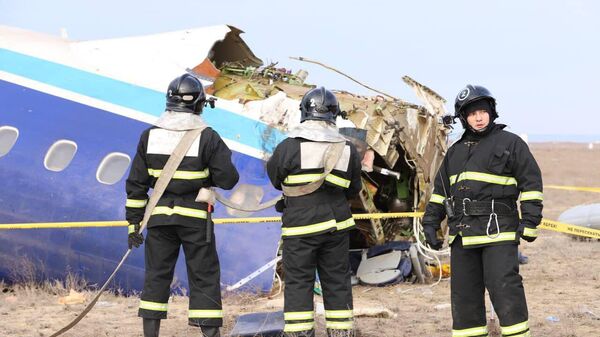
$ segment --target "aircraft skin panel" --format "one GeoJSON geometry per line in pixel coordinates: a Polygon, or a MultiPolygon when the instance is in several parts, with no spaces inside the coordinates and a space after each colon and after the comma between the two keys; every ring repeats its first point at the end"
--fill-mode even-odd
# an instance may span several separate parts
{"type": "Polygon", "coordinates": [[[81,68],[105,76],[121,80],[129,83],[142,85],[155,90],[162,91],[171,80],[182,73],[182,69],[193,68],[205,59],[216,42],[222,41],[231,30],[227,25],[218,25],[207,27],[140,36],[88,41],[70,43],[71,49],[77,60],[82,61],[81,68]]]}
{"type": "MultiPolygon", "coordinates": [[[[122,152],[133,158],[139,135],[149,124],[8,82],[0,80],[0,100],[3,104],[0,114],[0,125],[8,125],[19,129],[19,138],[9,153],[0,158],[0,180],[3,186],[0,190],[0,224],[30,222],[72,222],[124,220],[125,185],[125,176],[114,185],[101,184],[96,179],[96,170],[103,158],[111,152],[122,152]],[[47,150],[58,139],[67,139],[77,143],[77,151],[69,166],[61,172],[53,172],[46,169],[43,163],[47,150]]],[[[45,277],[63,279],[68,270],[84,275],[87,281],[100,284],[109,275],[126,249],[126,228],[82,228],[15,230],[0,231],[0,279],[9,276],[22,261],[17,256],[23,256],[42,268],[45,277]]],[[[221,280],[224,285],[233,284],[275,257],[280,231],[280,223],[265,224],[216,225],[217,246],[222,266],[221,280]]],[[[239,182],[261,186],[265,193],[263,200],[271,199],[280,193],[272,188],[264,169],[264,161],[240,152],[233,152],[233,160],[241,175],[239,182]]],[[[115,286],[126,290],[141,289],[143,277],[143,253],[141,248],[135,250],[122,271],[117,274],[115,286]]],[[[207,109],[206,120],[210,125],[212,120],[223,123],[214,129],[226,128],[237,121],[220,117],[235,114],[207,109]]],[[[272,285],[273,271],[269,270],[249,284],[255,289],[268,290],[272,285]]],[[[176,277],[181,287],[187,287],[185,264],[179,261],[176,270],[176,277]]],[[[224,207],[218,204],[214,218],[229,217],[224,207]]],[[[262,132],[256,121],[247,120],[244,128],[262,132]]],[[[270,209],[253,214],[259,216],[275,216],[274,210],[270,209]]],[[[241,143],[255,134],[250,133],[234,139],[241,143]]],[[[257,142],[243,145],[261,147],[257,142]]]]}
{"type": "MultiPolygon", "coordinates": [[[[98,75],[8,50],[0,48],[0,70],[10,74],[26,78],[44,85],[58,88],[81,95],[81,103],[93,106],[98,100],[156,117],[160,116],[164,110],[164,93],[98,75]],[[90,97],[93,101],[89,102],[84,97],[90,97]]],[[[213,109],[206,109],[203,115],[204,120],[215,129],[224,139],[229,140],[233,150],[239,151],[263,159],[266,153],[271,153],[276,145],[284,139],[285,135],[280,131],[254,119],[246,117],[228,109],[220,108],[217,100],[217,107],[213,109]],[[246,146],[236,147],[236,143],[246,146]],[[244,151],[249,148],[255,149],[252,151],[244,151]]],[[[225,106],[231,106],[230,102],[225,106]]],[[[133,118],[136,116],[128,115],[133,118]]]]}
{"type": "MultiPolygon", "coordinates": [[[[44,59],[59,64],[68,65],[77,69],[160,91],[175,77],[188,68],[193,68],[205,59],[216,42],[224,40],[229,33],[237,29],[224,25],[219,25],[139,36],[85,41],[72,41],[54,36],[0,25],[0,48],[6,48],[27,55],[43,55],[44,59]]],[[[250,50],[240,38],[241,43],[240,48],[250,50]]]]}
{"type": "MultiPolygon", "coordinates": [[[[156,91],[106,77],[101,76],[57,63],[51,62],[35,57],[15,52],[5,49],[0,49],[0,70],[80,94],[157,116],[161,114],[164,109],[164,94],[160,94],[156,91]]],[[[169,85],[165,83],[165,88],[169,85]]]]}

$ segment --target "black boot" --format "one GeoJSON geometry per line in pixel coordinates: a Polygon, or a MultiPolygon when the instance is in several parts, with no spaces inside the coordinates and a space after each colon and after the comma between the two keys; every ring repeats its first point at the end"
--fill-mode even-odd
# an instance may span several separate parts
{"type": "Polygon", "coordinates": [[[144,318],[143,321],[143,325],[144,337],[157,337],[159,336],[160,324],[160,319],[150,319],[144,318]]]}
{"type": "Polygon", "coordinates": [[[216,326],[200,326],[202,334],[203,337],[220,337],[220,328],[216,326]]]}

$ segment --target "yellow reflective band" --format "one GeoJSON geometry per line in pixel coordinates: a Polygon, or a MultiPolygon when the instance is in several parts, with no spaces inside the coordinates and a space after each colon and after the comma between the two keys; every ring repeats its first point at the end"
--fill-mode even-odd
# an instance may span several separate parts
{"type": "Polygon", "coordinates": [[[313,320],[314,318],[314,312],[312,311],[306,311],[302,312],[285,312],[284,315],[284,320],[288,321],[291,320],[313,320]]]}
{"type": "MultiPolygon", "coordinates": [[[[181,179],[186,180],[203,179],[209,177],[209,170],[208,168],[201,171],[175,171],[174,176],[173,174],[173,179],[181,179]]],[[[147,173],[151,176],[158,178],[162,172],[162,170],[149,168],[147,173]]]]}
{"type": "Polygon", "coordinates": [[[136,208],[141,208],[145,207],[147,203],[147,199],[142,200],[134,199],[128,199],[127,198],[125,207],[136,208]]]}
{"type": "Polygon", "coordinates": [[[479,327],[467,329],[457,330],[452,330],[452,337],[466,337],[477,336],[488,333],[487,326],[483,326],[479,327]]]}
{"type": "Polygon", "coordinates": [[[339,222],[336,223],[336,226],[338,230],[340,230],[348,228],[354,225],[355,225],[355,223],[354,218],[349,218],[349,219],[339,222]]]}
{"type": "Polygon", "coordinates": [[[205,219],[207,219],[207,211],[195,209],[178,206],[173,207],[175,208],[170,208],[166,206],[158,206],[152,211],[152,215],[166,215],[170,216],[174,214],[182,215],[184,216],[205,219]]]}
{"type": "Polygon", "coordinates": [[[448,243],[451,244],[454,240],[456,237],[456,235],[449,235],[448,238],[448,243]]]}
{"type": "MultiPolygon", "coordinates": [[[[502,232],[496,238],[491,238],[485,235],[483,236],[463,236],[462,241],[464,246],[473,245],[492,243],[504,241],[512,241],[516,240],[516,232],[502,232]]],[[[497,234],[493,234],[492,237],[493,237],[497,234]]]]}
{"type": "Polygon", "coordinates": [[[326,181],[338,186],[345,188],[348,188],[350,185],[350,180],[345,179],[329,173],[325,179],[326,181]]]}
{"type": "Polygon", "coordinates": [[[543,193],[538,191],[528,191],[526,192],[522,192],[520,198],[521,201],[534,200],[538,200],[543,201],[543,193]]]}
{"type": "MultiPolygon", "coordinates": [[[[283,183],[287,185],[307,183],[313,182],[319,180],[322,176],[322,174],[302,174],[298,175],[290,175],[286,177],[283,183]]],[[[348,180],[332,174],[328,174],[325,179],[327,181],[333,184],[344,188],[348,188],[351,182],[348,180]]]]}
{"type": "Polygon", "coordinates": [[[323,231],[328,229],[337,227],[336,221],[333,219],[328,221],[311,225],[302,226],[296,227],[282,227],[282,236],[287,236],[300,235],[314,233],[323,231]]]}
{"type": "Polygon", "coordinates": [[[525,226],[523,235],[525,236],[532,237],[536,237],[538,236],[538,232],[537,228],[530,228],[526,227],[525,226]]]}
{"type": "Polygon", "coordinates": [[[445,200],[444,196],[437,194],[432,194],[432,195],[429,201],[434,203],[443,204],[444,198],[445,200]]]}
{"type": "Polygon", "coordinates": [[[525,321],[511,326],[503,327],[501,325],[501,331],[503,335],[510,335],[522,332],[528,329],[529,329],[528,321],[525,321]]]}
{"type": "Polygon", "coordinates": [[[302,174],[298,175],[288,175],[285,179],[283,183],[286,184],[296,184],[307,183],[315,181],[321,178],[322,174],[302,174]]]}
{"type": "Polygon", "coordinates": [[[221,310],[191,310],[190,308],[188,316],[190,318],[223,318],[223,311],[221,310]]]}
{"type": "Polygon", "coordinates": [[[353,321],[351,320],[349,321],[326,321],[326,328],[329,329],[340,329],[349,330],[353,329],[353,321]]]}
{"type": "Polygon", "coordinates": [[[353,310],[325,310],[325,317],[328,318],[352,318],[353,316],[353,310]]]}
{"type": "Polygon", "coordinates": [[[142,309],[156,311],[162,311],[166,312],[168,307],[168,303],[163,303],[153,302],[141,300],[140,303],[139,308],[142,309]]]}
{"type": "Polygon", "coordinates": [[[457,182],[465,180],[471,180],[485,182],[502,185],[517,185],[517,180],[513,177],[508,177],[479,172],[468,171],[460,174],[457,180],[457,175],[450,176],[449,180],[451,185],[457,182]]]}
{"type": "Polygon", "coordinates": [[[128,224],[128,234],[134,233],[135,231],[135,226],[134,224],[130,224],[129,226],[128,224]]]}
{"type": "Polygon", "coordinates": [[[314,322],[308,322],[306,323],[299,323],[287,324],[287,322],[284,326],[284,332],[290,332],[307,331],[312,330],[314,327],[314,322]]]}

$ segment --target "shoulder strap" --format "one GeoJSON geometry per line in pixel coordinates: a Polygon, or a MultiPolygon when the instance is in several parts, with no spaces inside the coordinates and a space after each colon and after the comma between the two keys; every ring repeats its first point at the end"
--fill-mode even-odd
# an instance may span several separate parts
{"type": "MultiPolygon", "coordinates": [[[[187,131],[178,144],[173,153],[168,160],[163,170],[156,183],[152,194],[146,207],[145,213],[139,230],[140,234],[144,229],[151,214],[159,199],[162,195],[177,168],[193,142],[201,133],[207,127],[205,126],[200,128],[187,131]]],[[[117,266],[107,280],[102,286],[93,299],[77,317],[67,325],[60,330],[49,337],[57,337],[69,330],[81,321],[94,306],[118,271],[122,266],[132,251],[130,247],[126,252],[117,266]]]]}
{"type": "Polygon", "coordinates": [[[333,169],[341,157],[346,144],[346,141],[331,143],[327,148],[324,154],[324,172],[317,180],[301,186],[288,186],[282,185],[282,189],[284,196],[293,197],[305,195],[312,193],[322,186],[327,176],[333,169]]]}
{"type": "Polygon", "coordinates": [[[169,183],[179,165],[194,141],[202,132],[207,126],[199,128],[186,131],[186,132],[178,144],[169,158],[158,179],[154,187],[152,195],[150,196],[140,228],[139,232],[141,233],[146,226],[152,212],[169,183]]]}

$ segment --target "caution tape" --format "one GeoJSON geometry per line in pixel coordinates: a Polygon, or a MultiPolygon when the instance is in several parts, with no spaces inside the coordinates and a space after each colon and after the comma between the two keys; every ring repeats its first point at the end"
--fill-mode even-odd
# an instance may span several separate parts
{"type": "MultiPolygon", "coordinates": [[[[99,227],[124,227],[129,224],[125,221],[93,221],[91,222],[65,222],[43,223],[0,224],[0,229],[8,230],[9,229],[53,229],[76,228],[99,227]]],[[[538,228],[580,236],[600,239],[600,230],[579,226],[563,223],[551,220],[543,219],[538,228]]],[[[281,217],[249,217],[245,218],[216,218],[212,220],[216,224],[237,224],[268,223],[281,222],[281,217]]],[[[368,220],[392,218],[419,217],[423,216],[424,212],[400,212],[396,213],[369,213],[353,214],[353,218],[357,220],[368,220]]]]}
{"type": "MultiPolygon", "coordinates": [[[[40,223],[26,223],[4,224],[0,224],[0,229],[53,229],[76,228],[99,227],[125,227],[129,224],[125,221],[90,221],[88,222],[62,222],[40,223]]],[[[215,224],[245,224],[256,223],[277,222],[281,222],[281,217],[248,217],[246,218],[214,218],[212,219],[215,224]]],[[[424,212],[403,212],[399,213],[374,213],[354,214],[353,217],[358,220],[369,219],[399,218],[406,217],[421,217],[424,212]]]]}
{"type": "Polygon", "coordinates": [[[0,224],[0,229],[53,229],[76,228],[101,227],[119,227],[128,226],[128,223],[125,221],[93,221],[89,222],[62,222],[40,223],[26,223],[4,224],[0,224]]]}
{"type": "Polygon", "coordinates": [[[544,185],[544,188],[565,190],[574,191],[582,191],[600,193],[600,187],[586,187],[570,186],[550,185],[544,185]]]}
{"type": "MultiPolygon", "coordinates": [[[[101,227],[124,227],[128,226],[128,221],[90,221],[88,222],[63,222],[41,223],[26,223],[4,224],[0,224],[0,229],[55,229],[78,228],[101,227]]],[[[215,224],[231,224],[254,223],[277,222],[281,222],[281,217],[256,217],[254,218],[224,218],[212,219],[215,224]]]]}
{"type": "Polygon", "coordinates": [[[556,221],[551,220],[543,219],[541,223],[538,227],[539,228],[570,234],[580,236],[592,238],[600,239],[600,230],[579,226],[572,225],[556,221]]]}

